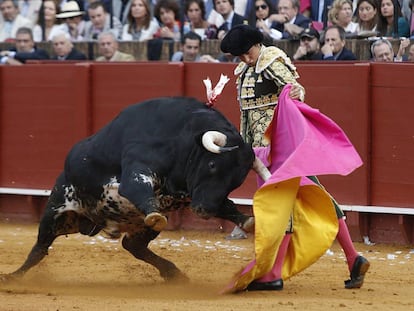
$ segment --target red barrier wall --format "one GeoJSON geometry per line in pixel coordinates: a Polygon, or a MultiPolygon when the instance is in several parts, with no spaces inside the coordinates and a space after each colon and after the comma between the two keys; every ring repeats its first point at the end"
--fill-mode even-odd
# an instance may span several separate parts
{"type": "MultiPolygon", "coordinates": [[[[372,196],[372,204],[381,206],[412,207],[414,198],[414,128],[412,120],[414,116],[413,95],[414,85],[413,81],[414,71],[414,64],[402,64],[374,63],[371,67],[372,76],[371,83],[371,93],[373,106],[372,113],[372,153],[371,157],[372,165],[371,178],[372,196]]],[[[389,243],[395,243],[395,241],[403,241],[409,243],[414,241],[414,216],[373,214],[369,219],[369,233],[372,239],[389,243]]]]}
{"type": "Polygon", "coordinates": [[[414,91],[414,64],[372,64],[372,89],[372,101],[374,106],[372,110],[372,170],[371,174],[372,200],[373,205],[398,206],[404,207],[413,206],[414,194],[414,127],[413,123],[414,111],[413,95],[414,91]]]}
{"type": "MultiPolygon", "coordinates": [[[[221,73],[225,74],[231,79],[215,107],[221,111],[238,127],[240,115],[236,98],[235,78],[232,74],[236,64],[170,63],[138,63],[102,64],[94,63],[72,64],[50,64],[0,67],[0,187],[50,189],[63,166],[64,157],[73,143],[99,129],[127,105],[152,97],[180,95],[192,96],[204,101],[206,97],[203,79],[210,77],[215,86],[221,73]]],[[[414,168],[414,135],[411,123],[414,107],[410,102],[413,85],[414,64],[333,64],[300,63],[296,65],[301,76],[300,81],[306,88],[306,102],[332,118],[344,129],[362,157],[364,165],[348,177],[322,176],[320,180],[341,204],[414,207],[414,178],[411,173],[414,168]]],[[[371,235],[373,240],[390,242],[414,240],[413,216],[377,214],[349,213],[348,222],[356,230],[358,238],[362,233],[371,235]]],[[[22,219],[24,212],[31,213],[33,220],[37,220],[44,205],[44,198],[9,195],[0,195],[0,216],[13,215],[22,219]]],[[[251,198],[256,188],[255,176],[252,172],[241,188],[237,189],[231,196],[242,198],[251,198]]]]}
{"type": "Polygon", "coordinates": [[[0,76],[1,132],[0,141],[1,145],[0,158],[0,186],[5,187],[38,188],[51,188],[56,178],[62,169],[65,156],[71,146],[78,140],[87,134],[87,121],[89,113],[89,68],[85,66],[68,66],[50,65],[46,67],[34,65],[20,66],[0,67],[0,76]]]}
{"type": "Polygon", "coordinates": [[[92,128],[94,133],[112,119],[124,108],[129,105],[135,103],[151,98],[163,96],[178,96],[183,95],[184,83],[184,67],[182,63],[172,63],[167,65],[164,63],[152,63],[145,62],[133,65],[129,63],[105,64],[96,64],[91,65],[91,76],[90,87],[92,107],[92,128]]]}

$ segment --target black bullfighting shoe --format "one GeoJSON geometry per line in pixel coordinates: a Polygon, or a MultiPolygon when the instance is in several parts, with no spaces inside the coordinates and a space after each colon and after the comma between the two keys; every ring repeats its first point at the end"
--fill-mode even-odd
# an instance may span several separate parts
{"type": "Polygon", "coordinates": [[[167,218],[163,215],[157,212],[152,212],[145,217],[144,221],[145,225],[146,225],[156,231],[162,231],[167,225],[167,218]]]}
{"type": "Polygon", "coordinates": [[[256,282],[254,281],[249,284],[246,289],[248,291],[271,291],[269,290],[278,291],[283,290],[283,280],[281,279],[277,279],[277,280],[269,282],[256,282]]]}
{"type": "Polygon", "coordinates": [[[350,279],[345,281],[345,288],[347,289],[360,288],[363,284],[365,275],[368,270],[370,266],[370,264],[368,260],[362,256],[359,256],[355,259],[350,276],[350,279]]]}

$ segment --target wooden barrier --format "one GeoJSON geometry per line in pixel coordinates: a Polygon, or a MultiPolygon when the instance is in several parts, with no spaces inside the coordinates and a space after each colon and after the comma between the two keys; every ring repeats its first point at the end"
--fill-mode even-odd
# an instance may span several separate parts
{"type": "Polygon", "coordinates": [[[91,75],[90,88],[92,108],[92,124],[93,132],[95,132],[118,114],[120,110],[131,104],[136,103],[151,98],[163,96],[181,96],[184,92],[184,67],[182,63],[172,63],[167,65],[162,63],[150,63],[146,62],[132,65],[128,63],[123,63],[111,64],[107,63],[103,64],[94,63],[91,67],[91,75]]]}
{"type": "MultiPolygon", "coordinates": [[[[400,64],[376,63],[371,66],[371,75],[372,121],[371,130],[372,134],[371,155],[371,183],[372,190],[371,201],[373,205],[380,205],[402,207],[413,206],[414,190],[414,128],[411,121],[414,115],[413,96],[413,89],[414,64],[400,64]]],[[[401,231],[406,241],[413,241],[414,232],[413,228],[414,216],[404,215],[393,216],[392,221],[380,214],[375,214],[370,217],[370,226],[374,226],[378,229],[371,234],[373,239],[392,241],[399,238],[395,231],[401,231]]]]}
{"type": "MultiPolygon", "coordinates": [[[[70,65],[49,65],[48,67],[27,65],[23,66],[0,67],[0,185],[4,187],[33,188],[41,188],[50,189],[62,169],[64,158],[70,147],[78,140],[90,133],[87,122],[89,114],[89,68],[84,66],[70,65]]],[[[46,198],[42,196],[9,194],[0,196],[0,215],[4,218],[32,221],[38,220],[46,202],[46,198]]]]}
{"type": "Polygon", "coordinates": [[[87,66],[69,65],[64,66],[54,65],[42,66],[29,65],[25,66],[18,66],[2,67],[0,78],[1,129],[0,174],[0,186],[31,188],[50,188],[63,167],[63,160],[70,147],[79,139],[89,134],[88,128],[89,104],[89,77],[90,71],[87,66]]]}
{"type": "MultiPolygon", "coordinates": [[[[201,80],[210,77],[214,85],[222,72],[231,78],[216,106],[238,127],[239,113],[233,74],[234,64],[176,63],[149,62],[123,63],[86,63],[50,64],[0,67],[0,217],[19,218],[37,220],[44,206],[45,197],[37,195],[36,189],[50,190],[62,168],[65,155],[74,142],[96,131],[127,105],[155,96],[185,95],[205,100],[205,88],[201,80]],[[19,194],[14,189],[34,189],[33,193],[19,194]]],[[[360,240],[362,235],[368,235],[375,241],[406,243],[414,242],[413,217],[409,212],[401,214],[400,208],[405,207],[409,211],[414,211],[414,178],[412,174],[414,163],[413,129],[410,117],[414,112],[409,100],[413,87],[412,79],[414,64],[326,63],[297,63],[301,77],[299,81],[307,88],[306,102],[334,119],[346,132],[364,160],[364,165],[348,177],[321,176],[323,184],[347,210],[348,220],[354,240],[360,240]],[[363,206],[357,210],[351,206],[363,206]]],[[[248,206],[256,187],[255,177],[252,172],[242,187],[230,194],[240,206],[248,206]]],[[[184,225],[178,216],[176,223],[184,225]]]]}

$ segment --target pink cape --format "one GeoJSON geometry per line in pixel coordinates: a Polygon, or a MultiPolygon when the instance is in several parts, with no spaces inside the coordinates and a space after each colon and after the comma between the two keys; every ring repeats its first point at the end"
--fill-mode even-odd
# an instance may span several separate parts
{"type": "Polygon", "coordinates": [[[300,101],[291,99],[288,95],[292,85],[286,85],[279,96],[279,102],[275,110],[275,114],[266,134],[270,139],[269,147],[255,149],[256,154],[265,164],[271,162],[269,169],[273,175],[265,184],[274,183],[296,177],[332,174],[347,175],[357,168],[362,165],[362,160],[346,135],[335,122],[315,109],[300,101]]]}
{"type": "Polygon", "coordinates": [[[306,176],[333,174],[347,175],[362,165],[362,161],[352,144],[338,125],[325,115],[303,103],[289,97],[290,85],[286,85],[282,91],[271,123],[265,135],[270,139],[270,147],[256,148],[255,153],[268,167],[272,175],[266,182],[259,180],[260,187],[254,195],[253,204],[256,225],[255,236],[255,259],[246,267],[237,274],[223,292],[233,292],[245,289],[250,282],[261,277],[271,270],[290,215],[293,215],[294,232],[289,246],[282,273],[284,279],[301,271],[316,261],[330,246],[336,237],[337,229],[337,219],[330,195],[320,186],[313,184],[306,176]]]}

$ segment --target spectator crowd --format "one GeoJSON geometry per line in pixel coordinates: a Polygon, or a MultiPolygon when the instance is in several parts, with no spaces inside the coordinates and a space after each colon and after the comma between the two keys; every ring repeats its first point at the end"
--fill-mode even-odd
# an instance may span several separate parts
{"type": "Polygon", "coordinates": [[[357,60],[356,56],[345,47],[346,39],[355,38],[369,40],[372,61],[414,61],[414,46],[409,41],[414,38],[414,17],[413,8],[414,0],[100,0],[0,0],[0,42],[9,42],[15,45],[9,50],[0,52],[1,64],[20,64],[30,59],[81,60],[88,58],[74,48],[73,42],[97,42],[99,47],[99,61],[130,61],[136,58],[118,50],[118,41],[162,41],[181,42],[181,50],[171,57],[173,61],[197,61],[212,62],[239,61],[227,55],[219,55],[217,59],[209,55],[199,55],[200,47],[203,40],[222,40],[229,30],[238,24],[248,24],[258,29],[264,34],[264,45],[274,45],[277,40],[299,40],[299,47],[291,57],[295,60],[357,60]],[[51,42],[53,49],[53,56],[36,48],[36,42],[51,42]],[[390,39],[401,41],[397,52],[393,50],[390,39]]]}

